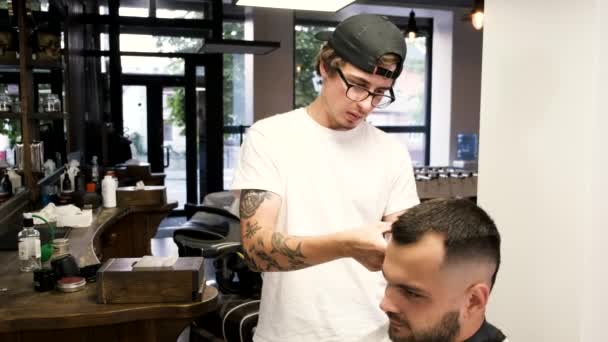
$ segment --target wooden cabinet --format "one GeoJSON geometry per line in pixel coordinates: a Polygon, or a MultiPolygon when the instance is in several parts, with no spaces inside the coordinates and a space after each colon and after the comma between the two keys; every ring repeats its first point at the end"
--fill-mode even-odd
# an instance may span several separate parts
{"type": "MultiPolygon", "coordinates": [[[[64,125],[67,118],[63,109],[63,59],[60,48],[61,26],[61,17],[53,12],[31,12],[26,6],[30,3],[25,1],[14,1],[12,10],[0,10],[0,33],[11,38],[13,45],[8,47],[8,51],[3,51],[2,56],[10,56],[5,58],[0,58],[0,84],[19,84],[19,98],[14,100],[10,111],[0,112],[0,121],[4,124],[10,123],[13,130],[20,130],[22,149],[22,167],[20,167],[24,186],[28,189],[31,200],[37,200],[40,192],[38,181],[42,178],[41,167],[33,168],[31,143],[41,141],[41,125],[44,133],[46,128],[50,129],[51,139],[47,135],[47,140],[52,142],[54,146],[46,146],[48,159],[50,149],[61,152],[62,156],[66,156],[66,143],[69,138],[64,136],[64,125]],[[52,106],[38,106],[47,97],[41,98],[39,89],[42,84],[46,85],[44,91],[55,95],[58,101],[52,106]]],[[[45,156],[41,156],[40,165],[44,164],[45,156]]]]}
{"type": "MultiPolygon", "coordinates": [[[[26,6],[30,1],[12,1],[12,10],[0,10],[0,92],[20,95],[13,98],[10,108],[4,107],[0,114],[0,124],[3,128],[0,132],[11,135],[12,139],[20,135],[23,148],[23,164],[19,172],[26,190],[14,196],[5,203],[0,203],[0,249],[16,249],[16,235],[21,225],[21,217],[22,213],[33,209],[32,204],[37,202],[43,184],[49,184],[57,179],[57,175],[44,180],[42,173],[32,167],[32,159],[31,142],[43,140],[51,142],[45,146],[47,157],[55,158],[55,151],[59,151],[64,159],[67,153],[66,146],[69,136],[65,134],[67,119],[63,105],[63,95],[67,95],[68,89],[64,85],[64,57],[59,45],[64,18],[51,6],[48,12],[28,12],[26,6]],[[52,111],[38,109],[41,99],[40,93],[50,93],[58,95],[61,104],[52,111]],[[11,44],[1,45],[7,40],[11,44]]],[[[44,163],[45,155],[40,160],[44,163]]]]}

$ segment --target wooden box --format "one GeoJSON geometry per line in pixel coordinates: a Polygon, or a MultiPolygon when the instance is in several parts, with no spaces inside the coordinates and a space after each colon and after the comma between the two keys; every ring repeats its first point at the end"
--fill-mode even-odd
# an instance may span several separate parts
{"type": "Polygon", "coordinates": [[[132,186],[128,187],[121,187],[116,190],[117,202],[117,206],[120,207],[147,206],[162,206],[167,204],[166,187],[164,186],[146,186],[142,189],[139,190],[132,186]]]}
{"type": "Polygon", "coordinates": [[[97,301],[104,304],[113,303],[155,303],[200,301],[205,282],[204,277],[203,257],[180,257],[172,267],[168,268],[145,270],[133,270],[132,266],[140,258],[112,258],[107,260],[97,272],[97,301]]]}

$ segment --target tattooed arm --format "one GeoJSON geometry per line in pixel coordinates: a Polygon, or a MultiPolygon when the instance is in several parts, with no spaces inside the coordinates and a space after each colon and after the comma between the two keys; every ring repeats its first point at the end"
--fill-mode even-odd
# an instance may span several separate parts
{"type": "Polygon", "coordinates": [[[275,229],[281,202],[280,196],[264,190],[244,189],[241,193],[240,202],[241,236],[247,262],[252,270],[265,272],[276,271],[288,271],[300,269],[345,257],[353,257],[370,270],[378,270],[382,262],[384,250],[384,241],[381,233],[389,227],[385,224],[379,224],[363,229],[347,231],[319,236],[307,237],[301,237],[283,234],[275,229]]]}

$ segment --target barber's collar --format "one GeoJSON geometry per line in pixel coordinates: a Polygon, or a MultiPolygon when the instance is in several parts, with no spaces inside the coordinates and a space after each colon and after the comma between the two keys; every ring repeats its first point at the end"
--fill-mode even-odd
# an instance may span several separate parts
{"type": "Polygon", "coordinates": [[[477,332],[472,336],[468,339],[463,342],[500,342],[505,341],[506,337],[500,330],[484,320],[483,324],[477,332]]]}

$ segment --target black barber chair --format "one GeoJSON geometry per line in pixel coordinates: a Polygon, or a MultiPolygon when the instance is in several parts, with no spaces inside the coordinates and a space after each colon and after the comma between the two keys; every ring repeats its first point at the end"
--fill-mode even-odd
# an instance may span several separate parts
{"type": "MultiPolygon", "coordinates": [[[[221,295],[221,305],[220,309],[196,320],[191,328],[190,341],[216,341],[223,340],[228,342],[237,341],[241,342],[252,341],[253,335],[257,321],[262,280],[260,273],[254,272],[249,269],[244,259],[240,238],[240,225],[239,218],[224,209],[206,206],[196,206],[196,212],[187,223],[174,231],[173,238],[178,247],[179,256],[201,256],[206,258],[205,267],[205,277],[210,285],[214,281],[221,295]]],[[[186,211],[192,211],[193,207],[189,205],[186,211]]]]}

